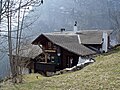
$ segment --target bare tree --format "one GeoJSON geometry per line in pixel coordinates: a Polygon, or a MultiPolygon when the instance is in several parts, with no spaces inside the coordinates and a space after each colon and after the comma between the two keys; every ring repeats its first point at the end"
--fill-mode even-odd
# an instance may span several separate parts
{"type": "Polygon", "coordinates": [[[0,0],[0,22],[1,24],[1,19],[2,7],[2,0],[0,0]]]}
{"type": "Polygon", "coordinates": [[[120,12],[118,10],[117,12],[113,12],[111,15],[110,13],[111,21],[113,28],[115,31],[117,42],[120,43],[120,12]]]}
{"type": "Polygon", "coordinates": [[[27,11],[28,11],[30,10],[26,10],[30,7],[41,6],[39,5],[43,4],[43,0],[25,0],[27,1],[21,0],[1,0],[0,5],[1,9],[0,7],[0,22],[2,19],[6,19],[7,21],[7,23],[5,22],[3,22],[7,24],[7,26],[8,40],[9,56],[10,63],[13,83],[23,82],[22,81],[22,76],[21,69],[19,69],[19,63],[18,63],[20,59],[19,57],[20,53],[19,54],[20,49],[22,34],[24,19],[27,11]],[[13,42],[12,41],[12,34],[13,30],[16,34],[16,55],[17,57],[14,61],[12,58],[12,52],[13,48],[12,46],[13,42]],[[14,31],[13,29],[14,23],[17,27],[17,30],[14,31]]]}
{"type": "MultiPolygon", "coordinates": [[[[112,0],[111,2],[108,0],[108,11],[110,19],[111,24],[112,26],[111,27],[114,31],[115,36],[114,34],[115,37],[116,35],[115,39],[116,37],[117,43],[120,43],[120,11],[116,6],[112,7],[110,6],[112,2],[113,5],[112,0]]],[[[116,4],[115,3],[115,5],[116,5],[116,4]]]]}

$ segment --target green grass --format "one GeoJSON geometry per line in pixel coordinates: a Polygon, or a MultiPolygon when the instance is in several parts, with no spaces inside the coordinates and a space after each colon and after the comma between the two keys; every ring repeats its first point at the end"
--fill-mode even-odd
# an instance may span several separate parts
{"type": "Polygon", "coordinates": [[[110,52],[96,57],[96,62],[90,65],[89,65],[81,70],[73,72],[60,75],[58,75],[51,77],[44,77],[38,74],[33,74],[24,76],[24,83],[22,84],[14,85],[10,82],[9,81],[2,83],[1,82],[1,86],[0,90],[120,90],[120,47],[118,47],[114,50],[110,52]],[[37,80],[36,76],[40,77],[37,80]]]}

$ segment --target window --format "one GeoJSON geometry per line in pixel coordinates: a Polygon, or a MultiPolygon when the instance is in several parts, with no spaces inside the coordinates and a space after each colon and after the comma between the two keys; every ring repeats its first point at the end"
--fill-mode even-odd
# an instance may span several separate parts
{"type": "Polygon", "coordinates": [[[48,49],[51,49],[52,47],[52,46],[51,42],[48,42],[48,49]]]}
{"type": "Polygon", "coordinates": [[[53,49],[56,50],[58,48],[54,45],[53,44],[53,49]]]}

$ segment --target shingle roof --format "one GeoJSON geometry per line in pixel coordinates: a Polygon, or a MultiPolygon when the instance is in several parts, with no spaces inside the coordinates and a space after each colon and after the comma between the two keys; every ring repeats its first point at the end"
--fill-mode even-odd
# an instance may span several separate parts
{"type": "Polygon", "coordinates": [[[102,42],[102,33],[98,32],[83,32],[78,35],[80,35],[81,43],[84,44],[101,44],[102,42]]]}
{"type": "Polygon", "coordinates": [[[55,35],[43,34],[41,34],[53,43],[65,49],[78,55],[82,55],[82,56],[86,55],[95,54],[95,52],[81,44],[80,45],[78,39],[77,35],[57,35],[59,34],[55,35]]]}
{"type": "Polygon", "coordinates": [[[46,37],[53,41],[55,43],[72,43],[70,42],[74,43],[78,43],[78,39],[77,35],[50,35],[44,34],[45,36],[46,37]]]}
{"type": "MultiPolygon", "coordinates": [[[[79,55],[86,55],[95,54],[95,53],[94,51],[90,49],[83,45],[86,44],[101,44],[102,42],[102,35],[103,31],[80,31],[82,32],[78,32],[77,34],[73,33],[75,34],[67,33],[51,33],[43,34],[41,35],[32,42],[32,44],[37,44],[41,38],[41,36],[44,36],[45,37],[52,42],[57,45],[71,52],[75,53],[79,55]],[[80,38],[81,44],[79,42],[78,36],[79,34],[80,38]]],[[[112,32],[110,30],[106,32],[109,34],[112,32]]]]}
{"type": "MultiPolygon", "coordinates": [[[[22,46],[19,52],[21,57],[35,58],[35,57],[41,53],[42,53],[42,51],[39,46],[29,44],[27,45],[22,46]]],[[[14,57],[16,55],[15,51],[17,50],[12,50],[14,51],[12,52],[14,57]]]]}
{"type": "Polygon", "coordinates": [[[95,54],[95,52],[81,44],[80,45],[77,37],[77,35],[66,35],[68,36],[64,35],[45,35],[45,37],[46,37],[51,41],[61,47],[71,52],[75,53],[79,55],[83,55],[81,56],[86,55],[95,54]]]}
{"type": "Polygon", "coordinates": [[[73,43],[64,43],[62,44],[57,44],[60,46],[65,49],[78,55],[84,56],[85,55],[91,55],[97,53],[95,52],[81,44],[73,43]]]}
{"type": "Polygon", "coordinates": [[[102,44],[102,38],[103,32],[107,32],[109,36],[110,34],[112,31],[113,30],[105,30],[107,31],[103,30],[95,31],[96,30],[90,31],[91,30],[87,31],[82,31],[78,33],[80,35],[80,39],[82,44],[102,44]]]}

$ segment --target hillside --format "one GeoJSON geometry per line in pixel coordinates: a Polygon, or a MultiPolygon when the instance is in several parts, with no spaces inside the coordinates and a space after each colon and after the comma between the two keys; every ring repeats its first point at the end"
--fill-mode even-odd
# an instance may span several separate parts
{"type": "Polygon", "coordinates": [[[36,74],[32,74],[30,75],[24,76],[24,81],[26,81],[22,84],[17,85],[13,85],[8,81],[0,84],[1,85],[0,90],[119,90],[120,88],[120,47],[118,47],[114,50],[106,54],[101,55],[97,57],[96,58],[96,62],[86,67],[81,70],[74,72],[60,75],[51,77],[44,77],[40,75],[36,74]],[[39,76],[37,80],[36,76],[39,76]]]}

